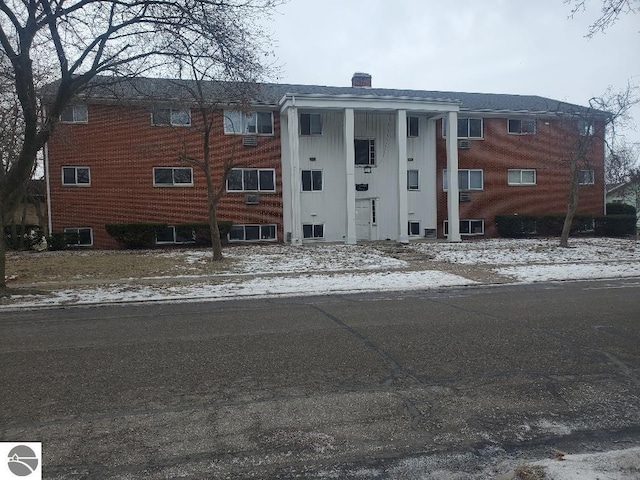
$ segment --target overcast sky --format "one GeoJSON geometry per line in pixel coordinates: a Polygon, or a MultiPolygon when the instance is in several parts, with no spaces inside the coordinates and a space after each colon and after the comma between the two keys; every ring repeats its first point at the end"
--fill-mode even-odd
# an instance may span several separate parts
{"type": "MultiPolygon", "coordinates": [[[[450,0],[291,0],[280,8],[271,25],[279,71],[277,82],[340,86],[349,86],[352,74],[357,71],[371,73],[374,87],[495,93],[532,94],[584,105],[593,97],[602,95],[609,86],[620,90],[630,81],[640,84],[640,14],[625,16],[604,33],[589,39],[585,38],[590,23],[598,17],[601,0],[587,0],[590,9],[568,19],[572,8],[561,0],[450,0]]],[[[627,134],[630,140],[640,143],[640,134],[637,126],[627,134]]],[[[634,123],[640,123],[640,108],[634,108],[634,123]]]]}

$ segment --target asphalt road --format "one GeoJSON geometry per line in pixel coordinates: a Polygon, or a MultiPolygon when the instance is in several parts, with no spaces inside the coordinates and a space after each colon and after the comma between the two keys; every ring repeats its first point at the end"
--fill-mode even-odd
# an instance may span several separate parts
{"type": "Polygon", "coordinates": [[[629,280],[463,288],[403,293],[287,298],[199,303],[128,305],[0,313],[0,441],[43,441],[44,478],[318,478],[406,478],[454,463],[469,475],[505,457],[541,451],[552,446],[576,450],[640,445],[640,279],[629,280]]]}

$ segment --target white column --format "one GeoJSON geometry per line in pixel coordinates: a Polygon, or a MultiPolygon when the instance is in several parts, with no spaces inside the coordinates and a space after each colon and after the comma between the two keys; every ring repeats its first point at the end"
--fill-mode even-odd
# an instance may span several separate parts
{"type": "Polygon", "coordinates": [[[355,156],[354,133],[354,110],[347,107],[344,111],[344,131],[345,153],[346,183],[346,244],[356,244],[355,198],[355,156]]]}
{"type": "Polygon", "coordinates": [[[407,119],[406,110],[397,110],[396,134],[398,150],[398,182],[397,186],[398,190],[398,241],[402,243],[408,243],[409,239],[408,232],[408,202],[407,179],[407,136],[406,123],[407,119]]]}
{"type": "Polygon", "coordinates": [[[426,140],[426,165],[424,175],[426,190],[426,204],[424,208],[426,215],[424,228],[437,228],[437,172],[436,124],[437,120],[430,118],[427,119],[426,140]]]}
{"type": "Polygon", "coordinates": [[[302,245],[302,239],[301,206],[300,200],[301,182],[300,174],[299,143],[298,111],[296,107],[290,107],[287,112],[288,116],[288,136],[290,156],[290,169],[291,209],[290,213],[291,219],[291,230],[292,234],[291,245],[302,245]]]}
{"type": "Polygon", "coordinates": [[[448,232],[448,241],[453,242],[460,242],[461,240],[459,229],[459,223],[460,219],[459,210],[458,160],[457,112],[453,111],[448,113],[447,119],[448,123],[447,128],[446,148],[447,154],[447,181],[448,185],[447,202],[448,232]]]}

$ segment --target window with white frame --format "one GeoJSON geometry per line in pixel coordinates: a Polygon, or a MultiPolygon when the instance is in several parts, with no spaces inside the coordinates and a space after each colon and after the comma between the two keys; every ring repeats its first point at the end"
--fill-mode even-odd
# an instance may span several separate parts
{"type": "Polygon", "coordinates": [[[319,113],[300,113],[300,135],[305,136],[317,136],[322,135],[322,115],[319,113]]]}
{"type": "Polygon", "coordinates": [[[590,170],[589,169],[585,170],[580,170],[579,175],[579,184],[582,185],[590,185],[595,184],[595,179],[594,170],[590,170]]]}
{"type": "Polygon", "coordinates": [[[151,123],[155,126],[191,126],[191,114],[190,109],[180,108],[155,108],[151,113],[151,123]]]}
{"type": "Polygon", "coordinates": [[[90,167],[62,166],[62,184],[66,186],[90,186],[90,167]]]}
{"type": "Polygon", "coordinates": [[[156,244],[184,244],[195,243],[196,236],[193,227],[169,226],[158,229],[156,236],[156,244]]]}
{"type": "Polygon", "coordinates": [[[508,169],[508,185],[536,185],[536,169],[508,169]]]}
{"type": "Polygon", "coordinates": [[[303,224],[303,238],[308,239],[313,239],[324,238],[324,224],[308,223],[310,224],[303,224]]]}
{"type": "MultiPolygon", "coordinates": [[[[458,138],[480,139],[483,138],[483,118],[458,118],[458,138]]],[[[442,126],[443,136],[446,137],[447,133],[448,123],[446,118],[442,118],[442,126]]]]}
{"type": "Polygon", "coordinates": [[[227,191],[232,192],[254,192],[258,191],[263,192],[275,192],[275,169],[262,169],[240,168],[237,169],[232,169],[227,179],[227,191]]]}
{"type": "Polygon", "coordinates": [[[232,225],[229,235],[229,241],[234,242],[268,241],[273,241],[277,240],[277,228],[275,224],[257,224],[253,225],[232,225]]]}
{"type": "Polygon", "coordinates": [[[415,191],[419,190],[419,171],[417,170],[407,170],[407,189],[411,191],[415,191]]]}
{"type": "Polygon", "coordinates": [[[418,137],[419,135],[419,117],[412,116],[408,116],[407,119],[407,137],[412,138],[418,137]]]}
{"type": "MultiPolygon", "coordinates": [[[[459,226],[460,234],[465,236],[480,235],[484,235],[484,220],[480,219],[460,219],[459,226]]],[[[444,220],[444,235],[448,237],[448,220],[444,220]]]]}
{"type": "Polygon", "coordinates": [[[238,110],[224,110],[224,134],[246,134],[269,135],[273,135],[274,130],[273,125],[273,115],[271,111],[256,111],[246,112],[238,110]]]}
{"type": "Polygon", "coordinates": [[[355,155],[355,165],[366,166],[375,166],[375,139],[354,139],[355,155]]]}
{"type": "Polygon", "coordinates": [[[306,192],[315,191],[323,191],[323,174],[322,170],[302,170],[301,173],[302,187],[302,191],[306,192]]]}
{"type": "Polygon", "coordinates": [[[581,119],[579,119],[577,123],[578,133],[582,136],[589,136],[594,134],[594,129],[593,122],[589,120],[581,119]]]}
{"type": "Polygon", "coordinates": [[[420,234],[420,222],[418,221],[409,221],[408,224],[408,235],[411,236],[419,236],[420,234]]]}
{"type": "Polygon", "coordinates": [[[65,235],[66,241],[68,246],[93,246],[93,235],[92,228],[88,227],[70,227],[68,228],[64,228],[63,231],[65,235]]]}
{"type": "Polygon", "coordinates": [[[154,186],[171,186],[182,187],[193,186],[193,172],[191,167],[153,167],[153,176],[154,186]]]}
{"type": "Polygon", "coordinates": [[[508,119],[508,133],[511,134],[530,135],[536,133],[536,119],[508,119]]]}
{"type": "MultiPolygon", "coordinates": [[[[459,190],[483,190],[483,169],[458,169],[458,186],[459,190]]],[[[447,169],[443,169],[443,188],[446,192],[448,188],[447,169]]]]}
{"type": "Polygon", "coordinates": [[[88,123],[88,109],[87,105],[69,105],[65,108],[60,116],[60,121],[66,123],[88,123]]]}

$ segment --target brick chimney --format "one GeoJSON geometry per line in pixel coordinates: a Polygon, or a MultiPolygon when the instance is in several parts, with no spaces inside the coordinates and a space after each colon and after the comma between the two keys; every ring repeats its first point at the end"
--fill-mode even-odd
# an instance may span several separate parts
{"type": "Polygon", "coordinates": [[[370,74],[361,72],[357,72],[353,74],[352,81],[352,87],[367,88],[371,88],[372,84],[372,78],[370,74]]]}

